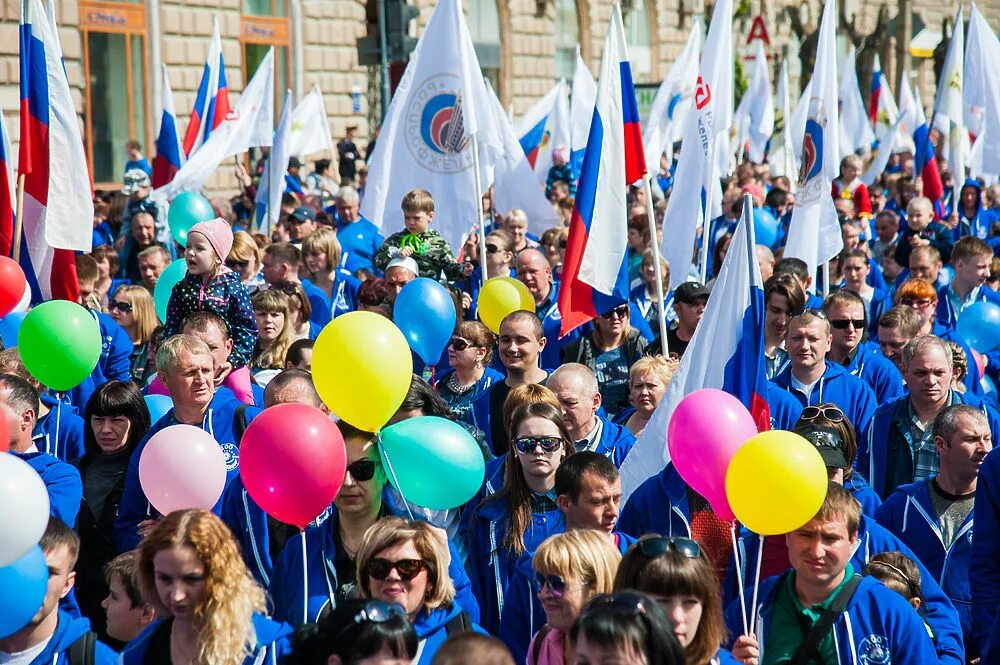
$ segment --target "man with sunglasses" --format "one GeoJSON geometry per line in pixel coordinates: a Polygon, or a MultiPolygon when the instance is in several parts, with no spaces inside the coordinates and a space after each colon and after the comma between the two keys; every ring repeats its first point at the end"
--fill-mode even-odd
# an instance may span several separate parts
{"type": "Polygon", "coordinates": [[[958,610],[965,638],[966,656],[970,661],[979,655],[973,639],[972,596],[970,586],[970,564],[974,539],[973,528],[973,505],[975,501],[979,471],[986,456],[992,449],[992,435],[984,413],[966,405],[955,405],[944,408],[935,419],[933,426],[934,443],[939,454],[940,468],[938,474],[931,479],[902,486],[891,495],[875,514],[876,519],[910,547],[938,580],[958,610]]]}
{"type": "Polygon", "coordinates": [[[594,451],[611,460],[615,467],[620,467],[635,442],[635,437],[628,429],[600,415],[601,405],[601,395],[594,372],[587,366],[577,363],[566,363],[553,372],[545,384],[559,400],[567,427],[575,442],[577,451],[594,451]]]}
{"type": "Polygon", "coordinates": [[[859,295],[847,290],[832,292],[824,302],[823,311],[827,316],[832,329],[831,344],[827,359],[842,366],[851,374],[863,380],[874,392],[878,404],[883,404],[899,397],[904,393],[902,376],[891,361],[877,352],[872,344],[865,339],[867,322],[864,302],[859,295]]]}

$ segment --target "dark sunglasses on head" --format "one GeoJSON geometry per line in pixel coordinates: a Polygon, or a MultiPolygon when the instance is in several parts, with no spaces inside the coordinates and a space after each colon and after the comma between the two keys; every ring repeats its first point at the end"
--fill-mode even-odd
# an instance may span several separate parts
{"type": "Polygon", "coordinates": [[[846,330],[850,324],[857,330],[863,329],[865,323],[864,319],[830,319],[830,325],[835,329],[846,330]]]}
{"type": "Polygon", "coordinates": [[[825,312],[820,309],[812,308],[801,308],[791,313],[791,317],[798,317],[806,314],[822,319],[827,320],[828,318],[825,312]]]}
{"type": "MultiPolygon", "coordinates": [[[[557,599],[561,598],[565,595],[567,584],[565,580],[559,575],[545,575],[536,571],[533,581],[536,593],[540,593],[545,586],[548,586],[550,592],[553,597],[557,599]]],[[[589,582],[582,582],[583,587],[589,586],[589,582]]]]}
{"type": "Polygon", "coordinates": [[[541,437],[519,437],[514,442],[516,449],[523,454],[529,454],[534,452],[537,447],[541,447],[542,451],[546,453],[554,452],[562,446],[563,442],[562,438],[553,436],[545,436],[541,437]]]}
{"type": "Polygon", "coordinates": [[[386,579],[392,570],[396,570],[400,578],[404,581],[409,581],[413,579],[428,567],[425,561],[417,559],[404,559],[396,561],[380,558],[375,558],[370,562],[368,573],[370,577],[381,581],[386,579]]]}
{"type": "Polygon", "coordinates": [[[388,622],[395,618],[406,618],[406,613],[403,607],[394,603],[390,604],[383,601],[374,599],[368,601],[364,606],[334,637],[332,641],[334,644],[349,631],[355,627],[364,623],[372,623],[379,624],[388,622]]]}
{"type": "Polygon", "coordinates": [[[289,282],[283,282],[275,284],[270,288],[276,289],[281,292],[289,296],[298,295],[298,287],[295,283],[289,282]]]}
{"type": "Polygon", "coordinates": [[[249,261],[242,261],[231,259],[227,259],[225,262],[226,267],[232,270],[240,271],[245,269],[249,266],[249,261]]]}
{"type": "Polygon", "coordinates": [[[371,480],[374,476],[376,467],[376,463],[370,459],[359,459],[346,467],[346,471],[350,473],[351,477],[356,481],[363,482],[371,480]]]}
{"type": "Polygon", "coordinates": [[[473,345],[466,340],[458,337],[454,337],[449,341],[449,345],[456,351],[463,351],[473,345]]]}
{"type": "Polygon", "coordinates": [[[499,252],[500,248],[496,245],[492,243],[486,243],[486,249],[487,253],[492,254],[499,252]]]}
{"type": "Polygon", "coordinates": [[[634,592],[621,592],[614,594],[600,594],[593,597],[584,609],[580,616],[592,616],[596,614],[605,612],[626,617],[646,616],[646,599],[634,592]]]}
{"type": "Polygon", "coordinates": [[[628,317],[629,313],[629,305],[621,305],[601,315],[605,320],[610,320],[616,316],[619,318],[624,318],[628,317]]]}
{"type": "Polygon", "coordinates": [[[649,558],[653,558],[661,556],[670,551],[677,552],[688,558],[694,559],[699,557],[701,553],[700,543],[692,539],[677,537],[678,538],[656,537],[638,540],[635,544],[643,555],[649,558]]]}
{"type": "Polygon", "coordinates": [[[821,416],[832,423],[844,422],[845,417],[844,413],[837,407],[827,407],[821,408],[814,406],[809,406],[804,408],[800,416],[800,420],[813,420],[821,416]]]}
{"type": "Polygon", "coordinates": [[[114,311],[116,310],[126,314],[133,312],[133,307],[130,303],[126,302],[114,301],[113,300],[108,303],[108,307],[109,311],[114,311]]]}

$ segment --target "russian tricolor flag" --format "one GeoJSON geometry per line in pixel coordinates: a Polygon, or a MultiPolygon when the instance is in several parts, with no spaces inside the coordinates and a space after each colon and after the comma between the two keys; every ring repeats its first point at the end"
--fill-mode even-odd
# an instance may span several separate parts
{"type": "Polygon", "coordinates": [[[881,92],[882,73],[878,54],[875,55],[874,66],[870,90],[870,96],[868,110],[870,120],[873,126],[878,122],[879,99],[881,92]]]}
{"type": "Polygon", "coordinates": [[[737,397],[750,410],[759,431],[770,430],[770,423],[764,351],[764,305],[763,282],[754,251],[755,242],[752,212],[753,204],[749,195],[744,195],[742,214],[721,270],[710,295],[704,314],[664,396],[621,467],[623,502],[644,480],[662,470],[669,460],[669,451],[665,444],[670,417],[681,399],[692,392],[705,388],[721,389],[737,397]]]}
{"type": "Polygon", "coordinates": [[[153,162],[152,187],[156,189],[170,182],[183,164],[184,156],[177,129],[175,107],[166,64],[162,68],[162,110],[160,127],[156,143],[156,155],[153,162]]]}
{"type": "Polygon", "coordinates": [[[219,126],[231,112],[225,68],[221,45],[221,35],[217,19],[214,24],[212,37],[193,109],[183,142],[185,156],[190,157],[196,149],[207,140],[213,130],[219,126]]]}
{"type": "Polygon", "coordinates": [[[32,291],[32,302],[51,299],[79,300],[73,251],[90,251],[92,242],[93,204],[91,183],[77,114],[66,75],[53,12],[47,12],[40,0],[22,0],[20,32],[20,133],[18,173],[24,177],[20,262],[32,291]]]}
{"type": "Polygon", "coordinates": [[[935,154],[935,150],[930,138],[930,129],[919,95],[919,90],[914,87],[915,112],[916,116],[913,138],[915,147],[914,156],[914,173],[920,173],[923,183],[923,195],[936,203],[944,195],[944,188],[935,154]]]}
{"type": "Polygon", "coordinates": [[[11,256],[13,244],[14,224],[15,184],[14,164],[11,159],[12,152],[5,120],[1,111],[0,113],[0,253],[4,256],[11,256]]]}
{"type": "Polygon", "coordinates": [[[626,196],[628,186],[642,179],[646,173],[639,117],[619,4],[614,3],[601,63],[597,96],[568,235],[562,281],[558,304],[562,319],[561,336],[628,301],[627,230],[627,213],[626,196]]]}

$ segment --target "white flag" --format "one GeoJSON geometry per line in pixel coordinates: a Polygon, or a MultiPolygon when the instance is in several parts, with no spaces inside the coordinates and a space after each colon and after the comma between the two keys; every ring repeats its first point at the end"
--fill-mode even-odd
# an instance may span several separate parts
{"type": "Polygon", "coordinates": [[[844,62],[844,70],[841,78],[839,92],[839,102],[841,111],[840,122],[840,152],[842,157],[852,154],[870,151],[874,138],[869,119],[860,91],[856,69],[856,48],[852,45],[844,62]]]}
{"type": "Polygon", "coordinates": [[[782,61],[777,87],[777,100],[781,116],[781,130],[773,136],[769,157],[772,173],[777,176],[784,176],[788,178],[793,191],[798,174],[798,170],[793,146],[795,143],[792,132],[787,63],[782,61]]]}
{"type": "Polygon", "coordinates": [[[463,237],[480,220],[481,204],[476,191],[472,141],[477,141],[483,190],[490,184],[486,178],[502,149],[501,137],[489,105],[488,93],[464,18],[460,0],[440,0],[414,50],[389,108],[369,166],[369,178],[360,213],[388,235],[404,228],[400,203],[407,192],[419,187],[428,190],[435,200],[435,218],[432,225],[456,250],[463,237]]]}
{"type": "Polygon", "coordinates": [[[221,162],[228,157],[244,152],[250,147],[271,146],[274,132],[274,51],[271,47],[258,67],[253,77],[246,86],[226,120],[213,130],[207,141],[193,154],[177,173],[172,181],[154,192],[154,196],[171,199],[181,192],[199,190],[216,170],[221,162]]]}
{"type": "Polygon", "coordinates": [[[784,256],[798,258],[807,263],[810,275],[814,275],[817,267],[835,257],[844,248],[838,217],[831,194],[832,181],[839,173],[840,152],[839,147],[838,80],[836,70],[836,0],[826,0],[821,24],[802,153],[799,182],[784,256]]]}
{"type": "MultiPolygon", "coordinates": [[[[803,139],[809,114],[809,104],[812,93],[813,80],[810,79],[798,100],[791,117],[790,126],[793,150],[797,165],[801,162],[802,156],[803,139]]],[[[798,170],[797,168],[793,179],[797,179],[798,175],[798,170]]]]}
{"type": "Polygon", "coordinates": [[[697,229],[705,214],[701,193],[704,189],[709,199],[718,200],[719,180],[717,142],[720,133],[728,133],[732,117],[732,96],[733,68],[732,45],[732,0],[720,0],[715,6],[701,60],[698,80],[693,99],[694,106],[685,123],[684,138],[674,179],[673,191],[680,194],[669,197],[665,214],[661,252],[671,265],[671,289],[688,279],[697,229]]]}
{"type": "Polygon", "coordinates": [[[959,6],[955,18],[954,29],[947,52],[935,101],[932,126],[944,137],[939,148],[943,157],[948,160],[954,181],[953,205],[957,205],[966,175],[967,156],[970,148],[963,115],[964,35],[963,8],[959,6]]]}
{"type": "Polygon", "coordinates": [[[576,67],[572,83],[571,111],[570,116],[572,125],[571,134],[571,162],[573,173],[578,177],[586,149],[597,95],[597,84],[581,55],[579,47],[577,47],[576,56],[576,67]]]}
{"type": "Polygon", "coordinates": [[[767,59],[762,40],[758,40],[753,68],[749,85],[736,112],[736,121],[741,129],[738,135],[737,156],[742,154],[745,140],[750,161],[762,164],[767,143],[774,129],[774,106],[767,59]]]}
{"type": "MultiPolygon", "coordinates": [[[[973,118],[980,109],[981,127],[975,150],[982,162],[977,165],[981,172],[972,175],[1000,175],[1000,44],[984,17],[973,3],[970,15],[970,25],[966,56],[966,111],[972,111],[973,118]]],[[[975,131],[975,125],[967,122],[969,129],[975,131]]]]}
{"type": "Polygon", "coordinates": [[[288,154],[300,157],[323,151],[333,154],[333,144],[330,128],[321,90],[317,85],[297,104],[291,114],[290,125],[290,139],[288,154]]]}
{"type": "Polygon", "coordinates": [[[292,154],[289,149],[293,111],[291,107],[291,91],[287,90],[277,128],[274,133],[273,145],[266,164],[266,168],[259,183],[255,200],[257,224],[259,231],[269,235],[279,218],[281,210],[280,202],[285,189],[285,176],[289,159],[292,154]]]}
{"type": "Polygon", "coordinates": [[[571,130],[568,87],[564,82],[560,81],[522,116],[514,123],[513,130],[528,158],[529,163],[536,175],[536,179],[541,185],[546,183],[549,170],[552,165],[552,153],[555,145],[564,145],[569,149],[571,141],[571,130]]]}

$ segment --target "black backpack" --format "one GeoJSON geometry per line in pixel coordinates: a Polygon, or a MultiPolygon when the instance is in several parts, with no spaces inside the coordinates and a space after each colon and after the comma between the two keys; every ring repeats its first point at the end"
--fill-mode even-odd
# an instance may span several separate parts
{"type": "Polygon", "coordinates": [[[472,632],[473,628],[471,617],[467,612],[463,611],[460,614],[454,617],[445,624],[446,636],[463,633],[472,632]]]}
{"type": "Polygon", "coordinates": [[[68,653],[69,665],[94,665],[95,661],[95,651],[97,639],[96,633],[92,631],[88,631],[69,646],[68,653]]]}

